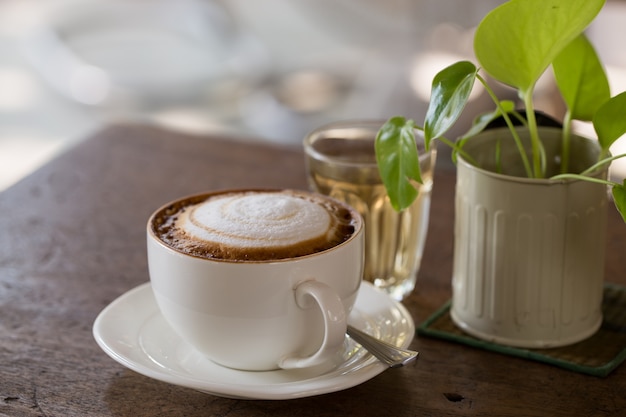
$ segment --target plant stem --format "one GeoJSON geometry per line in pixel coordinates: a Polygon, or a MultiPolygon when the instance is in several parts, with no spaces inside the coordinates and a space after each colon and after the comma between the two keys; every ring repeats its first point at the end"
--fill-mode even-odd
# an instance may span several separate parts
{"type": "Polygon", "coordinates": [[[586,176],[592,173],[604,165],[609,163],[613,161],[614,160],[626,157],[626,153],[617,155],[608,158],[604,158],[582,172],[580,175],[586,176]]]}
{"type": "Polygon", "coordinates": [[[507,112],[503,109],[499,100],[496,95],[483,77],[477,72],[476,75],[477,79],[480,81],[500,112],[508,127],[512,135],[515,142],[524,166],[526,173],[527,177],[532,177],[532,169],[528,160],[525,150],[517,132],[507,112]]]}
{"type": "Polygon", "coordinates": [[[459,146],[455,143],[449,140],[442,136],[439,136],[437,139],[451,148],[456,152],[461,155],[464,159],[473,165],[477,165],[475,159],[468,154],[459,146]]]}
{"type": "Polygon", "coordinates": [[[526,110],[526,118],[528,122],[528,126],[530,135],[534,175],[535,178],[543,178],[544,176],[542,168],[541,147],[534,110],[533,98],[532,93],[535,86],[531,86],[528,90],[521,92],[526,110]]]}
{"type": "Polygon", "coordinates": [[[621,184],[617,183],[611,181],[589,176],[592,173],[604,165],[608,164],[614,160],[626,157],[626,153],[613,156],[599,161],[579,174],[566,173],[557,175],[550,178],[551,180],[568,179],[576,179],[599,183],[607,185],[614,187],[617,186],[621,186],[621,184]]]}
{"type": "Polygon", "coordinates": [[[561,174],[551,177],[550,180],[573,179],[581,180],[598,183],[610,186],[621,186],[621,184],[599,178],[594,177],[590,177],[586,175],[578,174],[574,174],[569,173],[565,174],[561,174]]]}
{"type": "Polygon", "coordinates": [[[561,173],[563,174],[568,172],[569,168],[570,151],[571,135],[571,122],[572,120],[571,111],[568,109],[564,117],[562,132],[562,140],[561,163],[561,173]]]}
{"type": "Polygon", "coordinates": [[[496,153],[497,167],[497,171],[498,173],[502,173],[501,148],[501,142],[499,139],[496,144],[496,153]]]}

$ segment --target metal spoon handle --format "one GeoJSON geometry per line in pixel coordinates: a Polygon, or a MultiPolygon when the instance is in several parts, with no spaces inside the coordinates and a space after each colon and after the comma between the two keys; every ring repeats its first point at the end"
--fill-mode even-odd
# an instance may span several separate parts
{"type": "Polygon", "coordinates": [[[408,364],[416,360],[419,352],[399,348],[393,345],[378,339],[349,325],[347,328],[347,333],[353,340],[361,345],[369,352],[382,362],[392,368],[400,367],[408,364]]]}

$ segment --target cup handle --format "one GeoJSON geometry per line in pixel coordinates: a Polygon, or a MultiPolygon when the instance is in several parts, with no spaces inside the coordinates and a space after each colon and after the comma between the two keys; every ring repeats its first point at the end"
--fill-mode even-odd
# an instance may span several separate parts
{"type": "Polygon", "coordinates": [[[329,286],[323,283],[312,280],[307,280],[297,285],[295,289],[296,304],[303,309],[308,309],[318,305],[323,315],[324,325],[324,336],[321,345],[317,351],[310,356],[302,357],[286,357],[281,359],[278,364],[280,368],[286,369],[310,367],[320,364],[328,360],[337,352],[344,342],[347,325],[347,318],[343,304],[337,293],[329,286]]]}

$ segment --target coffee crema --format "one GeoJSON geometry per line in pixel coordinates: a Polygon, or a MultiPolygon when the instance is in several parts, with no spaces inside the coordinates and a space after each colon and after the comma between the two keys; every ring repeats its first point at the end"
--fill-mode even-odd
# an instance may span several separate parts
{"type": "Polygon", "coordinates": [[[157,213],[152,226],[155,233],[163,242],[174,249],[193,256],[234,261],[261,261],[285,259],[308,255],[329,249],[349,239],[354,233],[356,220],[352,212],[341,204],[327,198],[293,190],[267,191],[233,191],[193,197],[176,202],[157,213]]]}

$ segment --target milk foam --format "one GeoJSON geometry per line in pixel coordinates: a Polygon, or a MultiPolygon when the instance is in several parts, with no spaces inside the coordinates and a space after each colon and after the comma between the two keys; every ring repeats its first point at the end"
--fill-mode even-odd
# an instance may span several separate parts
{"type": "Polygon", "coordinates": [[[167,208],[155,222],[155,231],[163,242],[178,250],[196,256],[214,259],[224,259],[238,261],[258,261],[290,258],[311,254],[329,249],[348,239],[355,231],[355,219],[350,210],[335,202],[310,193],[288,190],[284,191],[237,191],[184,200],[167,208]]]}
{"type": "Polygon", "coordinates": [[[279,247],[293,245],[326,235],[331,225],[331,217],[327,210],[318,204],[292,195],[280,193],[249,193],[218,196],[191,207],[180,216],[176,223],[177,228],[185,232],[188,238],[240,248],[263,247],[279,247]]]}

